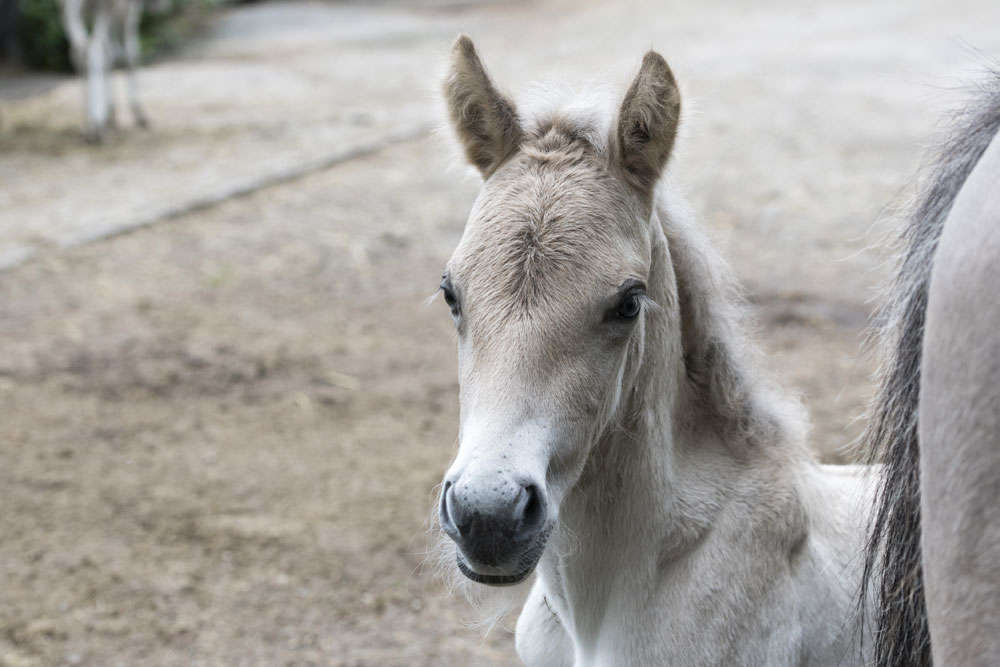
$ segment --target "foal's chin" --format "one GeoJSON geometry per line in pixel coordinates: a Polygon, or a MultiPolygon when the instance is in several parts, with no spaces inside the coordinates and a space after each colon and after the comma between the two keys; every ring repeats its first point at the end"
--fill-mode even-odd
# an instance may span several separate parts
{"type": "Polygon", "coordinates": [[[547,531],[537,538],[532,545],[520,554],[511,559],[511,564],[503,566],[488,566],[470,563],[459,548],[456,548],[456,560],[459,571],[473,582],[490,586],[511,586],[521,583],[531,575],[538,563],[545,548],[548,535],[547,531]]]}

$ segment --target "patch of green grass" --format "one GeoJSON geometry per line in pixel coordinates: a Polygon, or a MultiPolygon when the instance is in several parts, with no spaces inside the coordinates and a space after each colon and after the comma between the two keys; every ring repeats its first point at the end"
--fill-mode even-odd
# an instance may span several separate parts
{"type": "Polygon", "coordinates": [[[66,72],[72,71],[69,53],[69,44],[61,22],[61,10],[58,0],[20,0],[19,5],[20,12],[17,27],[18,39],[24,64],[30,68],[66,72]]]}

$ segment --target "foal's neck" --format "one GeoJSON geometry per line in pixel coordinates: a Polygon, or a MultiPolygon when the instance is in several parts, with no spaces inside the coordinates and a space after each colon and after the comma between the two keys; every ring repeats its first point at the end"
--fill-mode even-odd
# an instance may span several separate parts
{"type": "Polygon", "coordinates": [[[581,478],[562,505],[559,519],[579,543],[580,555],[601,553],[601,566],[636,571],[661,568],[691,549],[709,528],[719,507],[725,504],[729,490],[752,461],[739,456],[733,444],[724,442],[710,424],[692,423],[690,419],[680,419],[678,413],[689,408],[691,397],[682,394],[684,381],[662,358],[648,359],[640,381],[623,404],[621,414],[630,416],[625,423],[618,423],[599,439],[581,478]]]}

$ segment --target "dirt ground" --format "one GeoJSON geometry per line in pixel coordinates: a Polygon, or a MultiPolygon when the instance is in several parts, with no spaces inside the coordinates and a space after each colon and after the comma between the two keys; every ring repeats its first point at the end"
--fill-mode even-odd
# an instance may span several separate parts
{"type": "Polygon", "coordinates": [[[888,212],[905,198],[920,154],[933,137],[938,113],[962,98],[957,86],[1000,49],[1000,4],[982,3],[845,3],[823,8],[793,3],[696,3],[686,6],[564,2],[359,4],[267,3],[232,9],[190,50],[145,69],[142,81],[155,129],[145,134],[125,129],[102,148],[78,140],[79,89],[73,80],[58,81],[24,96],[2,95],[24,83],[0,83],[0,326],[0,665],[271,664],[396,665],[495,665],[515,662],[509,630],[465,628],[469,611],[423,568],[435,488],[454,450],[457,418],[454,335],[444,306],[427,304],[477,188],[428,128],[438,118],[433,96],[443,56],[459,30],[473,34],[497,79],[516,94],[535,78],[626,82],[649,46],[664,52],[682,83],[688,114],[672,174],[744,283],[760,318],[759,335],[774,374],[811,409],[815,450],[827,461],[850,460],[846,447],[860,432],[873,361],[858,350],[877,286],[883,280],[888,212]],[[161,213],[300,164],[342,154],[338,165],[158,223],[161,213]]]}

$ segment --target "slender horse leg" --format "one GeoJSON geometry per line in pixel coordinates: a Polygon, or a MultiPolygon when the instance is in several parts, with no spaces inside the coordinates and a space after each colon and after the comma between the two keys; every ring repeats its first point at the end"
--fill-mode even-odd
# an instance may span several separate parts
{"type": "Polygon", "coordinates": [[[1000,137],[996,135],[965,182],[949,213],[934,261],[928,300],[919,408],[919,420],[923,567],[933,661],[940,665],[1000,665],[1000,517],[996,505],[1000,492],[1000,304],[997,300],[1000,271],[1000,137]]]}
{"type": "Polygon", "coordinates": [[[140,127],[145,128],[149,126],[148,118],[139,101],[136,71],[140,57],[139,25],[143,7],[141,0],[129,0],[127,4],[123,32],[125,59],[127,71],[127,81],[129,102],[136,124],[140,127]]]}
{"type": "Polygon", "coordinates": [[[75,69],[79,72],[83,72],[87,65],[88,39],[86,27],[83,20],[84,0],[63,0],[62,6],[63,14],[63,23],[70,46],[70,54],[75,69]]]}
{"type": "Polygon", "coordinates": [[[117,3],[113,0],[100,0],[108,14],[108,36],[106,42],[105,73],[105,86],[107,91],[108,119],[107,126],[113,129],[118,127],[116,96],[114,81],[114,67],[121,55],[119,45],[121,39],[119,34],[122,23],[122,16],[119,15],[117,3]]]}
{"type": "Polygon", "coordinates": [[[88,118],[87,135],[89,140],[99,143],[104,137],[109,119],[110,105],[109,68],[110,16],[106,3],[100,1],[97,5],[92,35],[88,45],[87,75],[88,103],[88,118]]]}
{"type": "Polygon", "coordinates": [[[86,134],[89,140],[96,140],[92,120],[93,92],[90,77],[90,57],[92,36],[88,34],[83,18],[86,0],[63,0],[62,7],[64,28],[70,44],[70,54],[75,70],[87,78],[83,87],[83,99],[84,113],[87,120],[86,134]]]}

